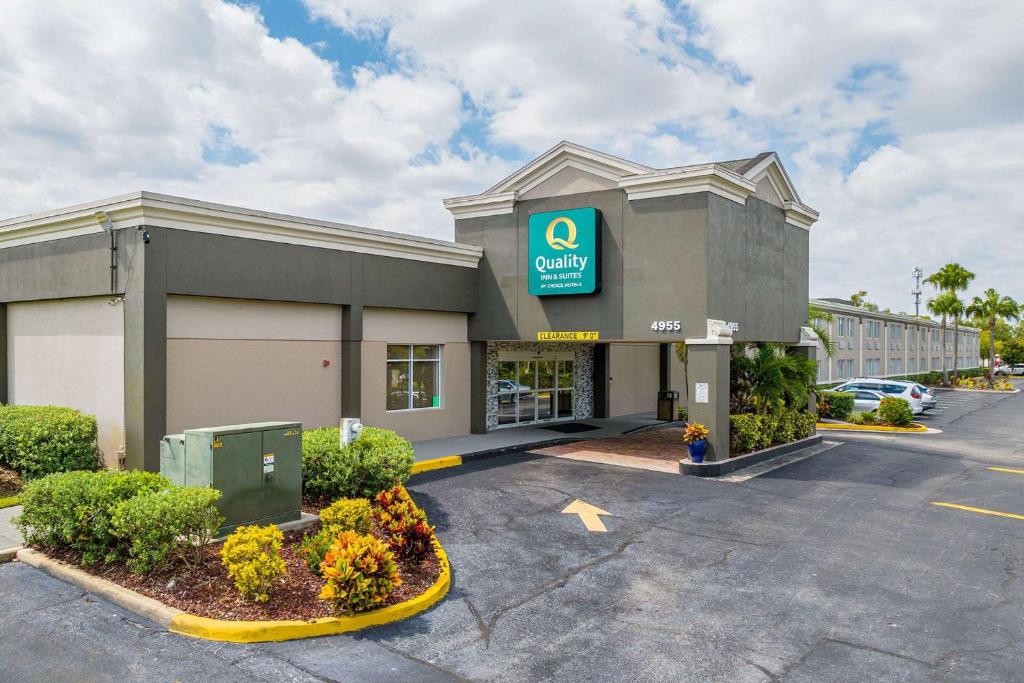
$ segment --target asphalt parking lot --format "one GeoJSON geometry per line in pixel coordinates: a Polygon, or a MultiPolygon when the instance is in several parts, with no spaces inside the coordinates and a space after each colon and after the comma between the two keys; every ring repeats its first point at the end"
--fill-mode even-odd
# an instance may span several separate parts
{"type": "Polygon", "coordinates": [[[0,566],[0,655],[6,680],[626,680],[815,681],[1020,680],[1024,669],[1024,612],[1019,568],[1024,546],[1024,520],[934,504],[940,503],[1024,516],[1024,475],[1000,470],[1024,469],[1024,397],[957,393],[926,421],[944,432],[930,435],[829,434],[843,445],[740,484],[520,454],[421,476],[409,488],[428,512],[454,565],[454,588],[445,601],[420,617],[357,635],[245,647],[196,641],[167,634],[135,617],[21,564],[0,566]],[[605,532],[588,531],[578,516],[561,513],[576,498],[604,509],[605,532]]]}

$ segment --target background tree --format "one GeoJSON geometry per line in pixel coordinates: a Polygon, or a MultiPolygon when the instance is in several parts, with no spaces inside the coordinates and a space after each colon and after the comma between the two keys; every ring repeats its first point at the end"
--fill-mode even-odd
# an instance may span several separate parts
{"type": "Polygon", "coordinates": [[[948,386],[949,380],[945,352],[945,343],[948,317],[953,311],[957,310],[957,306],[960,302],[956,295],[948,292],[943,292],[934,297],[927,302],[927,309],[935,315],[940,317],[941,341],[941,353],[942,379],[943,385],[948,386]]]}
{"type": "Polygon", "coordinates": [[[984,292],[982,297],[974,296],[966,311],[968,315],[986,319],[988,323],[989,339],[989,359],[988,378],[991,387],[994,381],[994,366],[996,323],[999,319],[1016,321],[1021,315],[1021,306],[1008,296],[1000,295],[994,288],[989,288],[984,292]]]}
{"type": "MultiPolygon", "coordinates": [[[[953,295],[949,301],[948,312],[953,320],[953,370],[954,378],[958,378],[959,326],[959,321],[966,308],[965,304],[959,300],[959,292],[965,291],[976,275],[957,263],[953,262],[943,266],[937,271],[924,280],[924,282],[934,285],[939,291],[953,295]]],[[[943,333],[943,345],[945,339],[943,333]]]]}
{"type": "Polygon", "coordinates": [[[1024,339],[1019,338],[1015,338],[1003,343],[1002,350],[998,353],[1006,365],[1013,365],[1024,364],[1024,339]]]}
{"type": "Polygon", "coordinates": [[[861,290],[850,295],[850,301],[855,306],[864,308],[870,311],[877,312],[879,309],[878,305],[865,300],[868,292],[864,290],[861,290]]]}

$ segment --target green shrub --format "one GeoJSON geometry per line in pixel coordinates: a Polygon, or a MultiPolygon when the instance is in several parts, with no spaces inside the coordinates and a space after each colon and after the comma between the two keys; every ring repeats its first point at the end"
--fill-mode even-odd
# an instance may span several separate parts
{"type": "Polygon", "coordinates": [[[871,412],[856,412],[858,413],[853,413],[848,417],[848,421],[853,424],[862,425],[875,425],[877,422],[875,414],[871,412]]]}
{"type": "Polygon", "coordinates": [[[188,564],[198,564],[202,559],[204,551],[223,520],[215,506],[221,495],[218,489],[174,486],[160,491],[144,493],[121,502],[115,510],[112,519],[112,532],[127,544],[128,565],[131,570],[140,573],[160,568],[169,559],[181,559],[188,564]]]}
{"type": "Polygon", "coordinates": [[[408,480],[414,458],[413,450],[409,441],[390,430],[366,427],[357,440],[345,447],[339,445],[340,428],[330,427],[308,430],[303,433],[303,464],[304,492],[310,497],[321,500],[332,500],[340,497],[355,498],[371,498],[379,491],[408,480]]]}
{"type": "Polygon", "coordinates": [[[763,432],[761,416],[753,413],[742,413],[730,415],[730,453],[735,455],[758,450],[759,446],[759,441],[763,432]]]}
{"type": "Polygon", "coordinates": [[[393,431],[385,429],[366,427],[358,438],[348,448],[353,454],[353,472],[347,497],[358,498],[372,498],[380,491],[408,481],[414,459],[414,451],[410,442],[393,431]]]}
{"type": "Polygon", "coordinates": [[[305,495],[318,500],[330,500],[346,494],[352,471],[352,462],[345,451],[340,445],[340,430],[336,426],[304,430],[302,437],[302,457],[303,487],[305,495]]]}
{"type": "Polygon", "coordinates": [[[361,534],[369,533],[372,525],[372,508],[368,499],[362,498],[350,499],[344,498],[336,501],[326,508],[322,509],[319,514],[323,527],[333,529],[335,534],[341,531],[355,531],[361,534]]]}
{"type": "Polygon", "coordinates": [[[284,574],[287,568],[281,554],[283,535],[279,529],[271,524],[266,526],[240,526],[227,538],[221,551],[222,563],[243,597],[259,602],[268,602],[274,579],[284,574]]]}
{"type": "Polygon", "coordinates": [[[8,467],[28,479],[34,479],[58,472],[81,470],[96,471],[101,465],[97,443],[97,426],[95,417],[82,414],[70,408],[50,406],[15,406],[5,405],[0,407],[0,464],[8,467]]]}
{"type": "Polygon", "coordinates": [[[880,421],[886,424],[896,426],[905,426],[911,423],[913,416],[909,403],[905,399],[892,397],[883,398],[877,409],[877,416],[880,421]]]}
{"type": "Polygon", "coordinates": [[[814,434],[817,420],[816,416],[812,413],[804,411],[797,411],[794,416],[795,424],[795,438],[798,439],[808,438],[814,434]]]}
{"type": "Polygon", "coordinates": [[[314,534],[305,534],[299,546],[298,553],[306,566],[315,576],[322,577],[321,565],[336,536],[333,528],[324,527],[314,534]]]}
{"type": "Polygon", "coordinates": [[[327,553],[321,567],[322,574],[326,581],[320,592],[320,599],[330,602],[338,613],[352,614],[379,606],[388,598],[394,588],[402,584],[393,554],[385,543],[370,535],[361,535],[351,531],[344,531],[337,536],[327,553]]]}
{"type": "Polygon", "coordinates": [[[821,417],[839,420],[845,420],[853,410],[855,397],[853,393],[846,392],[822,391],[818,393],[818,412],[821,417]]]}
{"type": "Polygon", "coordinates": [[[25,540],[32,545],[62,547],[81,552],[84,564],[92,564],[99,561],[112,562],[124,555],[125,542],[115,534],[112,525],[112,519],[118,504],[135,496],[168,488],[171,484],[159,474],[139,471],[118,472],[110,471],[91,472],[75,471],[54,474],[29,482],[19,496],[23,507],[22,514],[12,520],[25,540]]]}
{"type": "Polygon", "coordinates": [[[752,413],[741,413],[730,415],[730,452],[733,456],[808,437],[813,435],[817,417],[812,413],[800,410],[781,409],[773,413],[762,414],[752,413]]]}

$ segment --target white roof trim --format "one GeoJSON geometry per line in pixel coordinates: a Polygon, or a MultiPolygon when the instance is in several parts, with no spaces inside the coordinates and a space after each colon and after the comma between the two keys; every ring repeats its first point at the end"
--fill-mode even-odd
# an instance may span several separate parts
{"type": "Polygon", "coordinates": [[[718,164],[703,164],[694,166],[660,170],[619,180],[619,187],[626,191],[629,200],[641,199],[699,192],[710,192],[741,204],[756,190],[756,184],[718,164]]]}
{"type": "Polygon", "coordinates": [[[140,225],[185,230],[283,243],[386,256],[476,268],[483,252],[480,247],[380,230],[212,203],[144,191],[17,218],[0,221],[0,249],[75,236],[102,232],[93,215],[99,210],[106,212],[117,230],[140,225]]]}
{"type": "Polygon", "coordinates": [[[499,215],[512,213],[517,198],[518,192],[509,192],[491,195],[478,195],[443,199],[443,206],[452,213],[456,219],[465,218],[474,218],[486,216],[499,215]]]}
{"type": "Polygon", "coordinates": [[[777,154],[773,152],[763,160],[742,175],[746,178],[758,182],[764,175],[768,175],[783,201],[789,200],[800,202],[800,198],[792,182],[784,168],[777,154]]]}
{"type": "Polygon", "coordinates": [[[783,205],[787,223],[809,230],[819,217],[819,212],[798,202],[790,201],[785,201],[783,205]]]}
{"type": "MultiPolygon", "coordinates": [[[[812,298],[808,302],[818,308],[835,313],[853,315],[870,318],[882,319],[906,325],[914,325],[932,328],[941,328],[941,321],[923,319],[907,314],[876,311],[872,311],[866,308],[812,298]]],[[[980,333],[979,329],[968,326],[959,325],[960,331],[980,333]]],[[[947,327],[952,330],[951,322],[947,327]]]]}
{"type": "Polygon", "coordinates": [[[581,170],[612,180],[627,176],[651,172],[652,168],[566,141],[562,141],[481,194],[486,195],[517,190],[523,192],[539,183],[535,176],[553,175],[548,166],[556,165],[567,158],[573,161],[573,166],[581,170]]]}

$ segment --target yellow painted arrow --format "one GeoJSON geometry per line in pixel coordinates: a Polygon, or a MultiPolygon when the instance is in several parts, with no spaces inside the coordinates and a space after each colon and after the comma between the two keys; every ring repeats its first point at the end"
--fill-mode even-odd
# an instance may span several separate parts
{"type": "Polygon", "coordinates": [[[610,513],[577,498],[562,511],[563,514],[574,514],[578,515],[588,531],[597,532],[604,532],[608,531],[598,515],[609,515],[610,513]]]}

